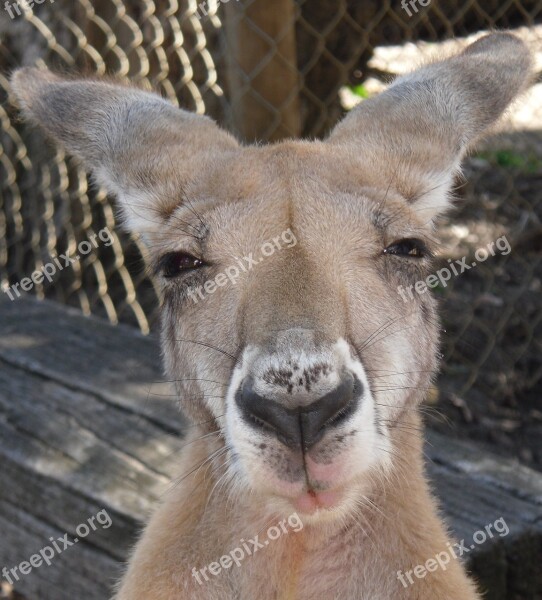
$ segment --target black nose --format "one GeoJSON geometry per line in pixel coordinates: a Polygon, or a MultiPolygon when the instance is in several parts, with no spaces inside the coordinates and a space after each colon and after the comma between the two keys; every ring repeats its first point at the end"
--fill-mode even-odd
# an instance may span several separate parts
{"type": "Polygon", "coordinates": [[[248,377],[236,393],[236,402],[239,407],[246,422],[257,429],[266,430],[275,434],[282,443],[291,448],[301,448],[306,451],[319,441],[329,429],[346,420],[355,411],[363,391],[363,387],[358,378],[350,374],[345,374],[340,384],[333,390],[310,404],[293,408],[286,407],[277,401],[260,396],[254,390],[254,381],[248,377]]]}

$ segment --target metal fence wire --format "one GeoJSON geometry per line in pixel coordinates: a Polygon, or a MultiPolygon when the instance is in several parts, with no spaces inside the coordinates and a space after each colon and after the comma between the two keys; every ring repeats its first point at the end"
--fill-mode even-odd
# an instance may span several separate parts
{"type": "MultiPolygon", "coordinates": [[[[0,285],[8,287],[63,253],[74,255],[78,244],[106,227],[113,233],[111,246],[101,244],[71,267],[56,273],[54,281],[34,286],[32,293],[78,307],[85,313],[134,324],[146,333],[152,327],[158,302],[156,291],[143,270],[141,242],[117,227],[113,203],[102,190],[90,187],[86,175],[73,160],[46,144],[38,132],[20,123],[9,98],[8,75],[20,65],[46,66],[61,71],[108,74],[156,89],[181,107],[208,114],[246,140],[275,140],[287,136],[322,137],[355,103],[380,92],[393,77],[412,68],[424,58],[462,45],[480,32],[498,27],[516,30],[542,58],[542,0],[487,0],[411,1],[342,0],[188,0],[44,0],[40,3],[14,0],[0,8],[0,285]]],[[[542,387],[542,263],[542,92],[538,83],[511,113],[501,134],[484,145],[466,162],[465,175],[457,188],[458,210],[440,225],[444,246],[442,260],[473,255],[475,250],[505,234],[514,251],[494,257],[451,281],[441,291],[447,333],[444,340],[444,381],[453,380],[453,394],[499,393],[511,398],[535,396],[542,387]]]]}

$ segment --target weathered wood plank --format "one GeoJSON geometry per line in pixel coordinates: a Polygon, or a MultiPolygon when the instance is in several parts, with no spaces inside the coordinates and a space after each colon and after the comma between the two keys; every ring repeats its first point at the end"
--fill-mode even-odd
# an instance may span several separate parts
{"type": "Polygon", "coordinates": [[[482,451],[473,442],[456,440],[428,430],[426,452],[431,461],[429,471],[451,528],[457,538],[471,541],[474,534],[502,517],[511,531],[503,538],[496,535],[493,539],[475,547],[467,557],[471,569],[489,598],[493,600],[542,600],[542,513],[542,475],[520,464],[517,460],[498,457],[482,451]]]}
{"type": "Polygon", "coordinates": [[[77,546],[54,558],[51,566],[42,566],[15,582],[15,589],[31,600],[106,599],[131,546],[153,505],[170,488],[170,481],[178,475],[177,460],[183,444],[180,434],[183,420],[173,400],[149,395],[150,384],[160,393],[170,393],[169,387],[157,387],[154,383],[162,380],[157,342],[128,328],[114,327],[51,303],[24,299],[12,304],[0,303],[0,524],[0,567],[15,567],[48,544],[49,537],[75,536],[76,526],[105,509],[112,520],[110,528],[93,531],[77,546]]]}
{"type": "Polygon", "coordinates": [[[104,401],[124,408],[128,411],[143,414],[171,433],[179,433],[182,428],[182,420],[179,412],[170,398],[157,395],[170,393],[170,387],[159,384],[163,380],[159,348],[155,339],[141,335],[138,331],[123,325],[113,327],[108,323],[95,318],[84,317],[80,312],[49,301],[39,302],[27,297],[11,302],[5,297],[0,299],[0,359],[9,364],[43,376],[71,388],[84,391],[99,397],[104,401]]]}
{"type": "Polygon", "coordinates": [[[514,494],[441,465],[431,465],[429,470],[435,491],[440,499],[443,514],[456,540],[464,540],[468,553],[464,557],[489,598],[496,600],[524,599],[529,600],[542,597],[542,575],[537,569],[527,570],[520,579],[528,586],[529,594],[520,594],[516,583],[518,567],[524,570],[525,564],[542,563],[542,538],[541,507],[528,501],[517,498],[514,494]],[[486,526],[492,525],[502,518],[510,532],[503,536],[493,530],[493,539],[487,535],[486,526]],[[476,532],[483,532],[488,539],[479,545],[475,542],[479,539],[476,532]]]}
{"type": "Polygon", "coordinates": [[[542,505],[542,477],[537,472],[523,465],[516,460],[497,457],[487,452],[483,452],[472,442],[461,440],[457,440],[429,430],[426,435],[428,442],[427,452],[433,461],[439,464],[447,465],[478,480],[487,482],[501,488],[510,490],[521,497],[542,505]]]}
{"type": "Polygon", "coordinates": [[[69,438],[74,438],[80,445],[87,436],[91,444],[95,447],[94,439],[103,443],[113,452],[121,453],[128,460],[132,458],[167,479],[175,476],[178,454],[171,449],[181,450],[183,444],[179,435],[168,434],[163,429],[139,414],[125,411],[121,408],[103,401],[100,397],[68,388],[44,377],[31,374],[24,370],[4,364],[0,373],[0,409],[14,423],[32,428],[32,423],[37,420],[34,426],[38,431],[32,435],[45,437],[45,442],[50,444],[55,438],[52,432],[43,433],[40,428],[52,429],[55,424],[60,430],[60,435],[65,436],[61,443],[65,445],[69,438]],[[63,426],[68,428],[67,433],[63,432],[63,426]],[[167,440],[167,444],[163,445],[163,439],[167,440]],[[57,417],[60,423],[54,422],[57,417]],[[41,419],[45,420],[44,426],[41,419]]]}
{"type": "MultiPolygon", "coordinates": [[[[93,531],[88,537],[51,558],[49,567],[45,562],[31,571],[29,575],[21,575],[18,570],[10,576],[17,590],[23,590],[27,598],[39,600],[72,600],[76,598],[105,599],[109,597],[112,583],[120,574],[119,561],[93,545],[93,531]],[[20,578],[21,585],[17,582],[16,577],[20,578]]],[[[35,518],[26,511],[13,504],[0,499],[0,529],[2,533],[2,542],[0,546],[0,564],[10,569],[20,563],[13,562],[9,547],[16,547],[19,555],[26,561],[47,546],[54,549],[49,538],[56,540],[63,537],[64,531],[48,524],[47,521],[35,518]]],[[[83,514],[78,517],[83,522],[90,514],[83,514]]],[[[58,548],[63,549],[63,544],[57,542],[58,548]]]]}

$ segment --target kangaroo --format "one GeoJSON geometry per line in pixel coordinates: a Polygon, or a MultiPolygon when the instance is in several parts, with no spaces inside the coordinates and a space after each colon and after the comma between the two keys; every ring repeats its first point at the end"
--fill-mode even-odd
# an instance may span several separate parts
{"type": "Polygon", "coordinates": [[[457,559],[411,581],[399,575],[452,547],[424,471],[422,423],[419,406],[438,366],[439,327],[435,300],[428,291],[404,302],[397,291],[427,277],[436,247],[434,221],[451,206],[451,189],[465,152],[488,130],[532,80],[532,59],[524,43],[509,33],[495,33],[482,38],[457,55],[436,61],[396,80],[383,94],[365,101],[344,118],[324,141],[287,140],[270,145],[244,146],[208,118],[183,111],[153,93],[105,81],[66,79],[47,71],[24,67],[13,75],[12,87],[23,113],[87,166],[98,183],[116,196],[124,223],[147,242],[149,266],[161,284],[162,338],[166,374],[174,382],[180,403],[191,424],[179,469],[180,478],[158,506],[136,547],[115,596],[116,600],[310,600],[472,600],[482,598],[457,559]]]}

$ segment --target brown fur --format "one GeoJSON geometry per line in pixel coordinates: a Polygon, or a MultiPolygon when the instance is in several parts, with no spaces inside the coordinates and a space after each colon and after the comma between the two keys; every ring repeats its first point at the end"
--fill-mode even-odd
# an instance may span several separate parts
{"type": "Polygon", "coordinates": [[[477,42],[460,55],[422,68],[394,83],[386,92],[355,109],[324,142],[287,141],[270,146],[243,147],[205,118],[180,111],[150,93],[93,81],[65,81],[49,73],[26,68],[15,73],[12,86],[25,114],[87,164],[99,182],[116,194],[128,225],[143,235],[163,288],[163,347],[167,374],[175,383],[183,409],[194,423],[180,465],[181,478],[155,512],[135,550],[116,599],[297,600],[340,598],[355,600],[473,600],[479,597],[457,561],[404,589],[395,576],[447,549],[448,538],[427,484],[423,466],[421,425],[417,409],[437,367],[438,325],[434,299],[426,293],[405,304],[396,292],[430,273],[430,258],[412,259],[382,253],[395,241],[415,237],[434,249],[433,219],[446,208],[453,177],[467,148],[494,123],[531,78],[531,59],[524,45],[510,34],[494,34],[477,42]],[[330,391],[347,367],[368,375],[355,420],[329,430],[320,443],[304,453],[287,448],[267,432],[245,427],[233,409],[236,373],[254,377],[262,394],[287,407],[305,407],[330,391]],[[265,549],[200,586],[190,573],[212,562],[292,512],[296,494],[337,488],[343,498],[337,506],[308,515],[302,531],[281,536],[265,549]],[[188,293],[288,229],[298,242],[271,255],[238,279],[194,304],[188,293]],[[208,267],[172,280],[159,275],[163,255],[180,250],[205,259],[208,267]],[[365,426],[361,411],[374,411],[365,426]]]}

